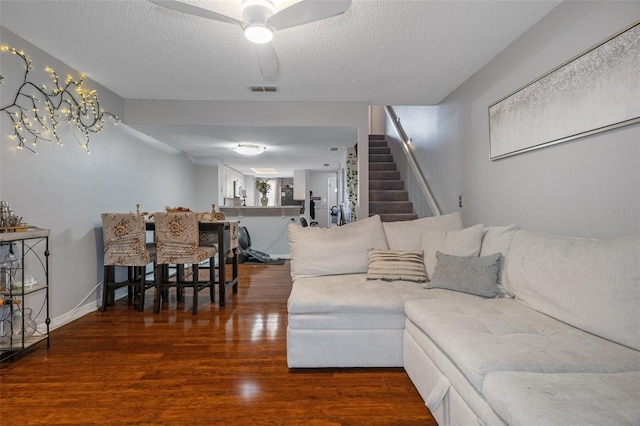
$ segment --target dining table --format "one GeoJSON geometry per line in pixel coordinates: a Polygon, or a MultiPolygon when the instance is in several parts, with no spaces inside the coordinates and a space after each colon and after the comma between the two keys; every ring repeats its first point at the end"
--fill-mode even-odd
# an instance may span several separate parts
{"type": "MultiPolygon", "coordinates": [[[[213,234],[217,249],[218,261],[218,276],[215,280],[215,265],[210,265],[210,273],[214,275],[214,281],[218,286],[218,300],[219,306],[224,307],[226,303],[226,297],[227,291],[230,287],[233,294],[238,293],[238,284],[239,280],[238,265],[238,221],[213,221],[199,220],[198,225],[201,241],[207,238],[207,234],[213,234]],[[231,259],[231,269],[232,275],[227,281],[226,260],[228,252],[231,259]]],[[[145,225],[147,231],[155,231],[155,222],[152,220],[146,220],[145,225]]]]}

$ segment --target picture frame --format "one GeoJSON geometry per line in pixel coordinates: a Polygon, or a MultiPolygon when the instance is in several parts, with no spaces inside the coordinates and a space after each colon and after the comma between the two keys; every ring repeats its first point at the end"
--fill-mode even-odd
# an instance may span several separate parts
{"type": "Polygon", "coordinates": [[[495,160],[640,122],[640,42],[640,20],[636,22],[521,88],[489,106],[490,159],[495,160]]]}
{"type": "Polygon", "coordinates": [[[243,185],[238,181],[236,181],[238,180],[234,181],[234,198],[239,198],[243,197],[243,193],[244,189],[243,185]]]}

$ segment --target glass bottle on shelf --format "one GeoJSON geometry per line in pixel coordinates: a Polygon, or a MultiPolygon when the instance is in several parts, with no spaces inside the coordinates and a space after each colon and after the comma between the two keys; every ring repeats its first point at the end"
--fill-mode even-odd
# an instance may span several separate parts
{"type": "Polygon", "coordinates": [[[25,341],[33,336],[37,329],[37,325],[35,321],[32,317],[32,309],[27,307],[20,309],[14,311],[12,317],[13,338],[19,342],[20,342],[23,337],[25,341]]]}

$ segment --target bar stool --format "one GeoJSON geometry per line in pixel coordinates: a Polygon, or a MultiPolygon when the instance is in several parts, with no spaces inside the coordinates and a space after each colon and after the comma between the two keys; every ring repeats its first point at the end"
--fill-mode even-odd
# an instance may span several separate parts
{"type": "Polygon", "coordinates": [[[196,212],[160,212],[154,213],[155,227],[155,236],[157,251],[156,286],[155,313],[159,313],[162,297],[171,287],[175,287],[179,290],[190,286],[193,290],[193,303],[192,314],[197,313],[199,291],[209,287],[211,303],[215,302],[215,275],[211,273],[208,281],[203,282],[199,281],[199,263],[208,259],[213,265],[216,247],[199,247],[199,240],[198,224],[196,212]],[[192,264],[191,281],[184,280],[180,276],[174,281],[167,281],[165,271],[169,264],[192,264]]]}
{"type": "Polygon", "coordinates": [[[105,312],[107,305],[114,305],[114,289],[127,286],[130,301],[135,296],[139,297],[138,310],[142,312],[144,308],[145,290],[155,286],[155,282],[146,279],[146,266],[156,261],[156,251],[154,245],[146,243],[146,234],[144,216],[140,214],[128,213],[104,213],[101,215],[103,228],[104,268],[102,303],[99,310],[105,312]],[[116,279],[116,266],[124,266],[128,268],[128,279],[119,282],[116,279]]]}

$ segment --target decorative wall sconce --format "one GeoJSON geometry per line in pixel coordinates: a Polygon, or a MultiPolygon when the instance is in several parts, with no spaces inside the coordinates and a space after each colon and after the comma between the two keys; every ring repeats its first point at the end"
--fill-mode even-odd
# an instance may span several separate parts
{"type": "MultiPolygon", "coordinates": [[[[10,118],[13,124],[13,129],[11,137],[17,140],[17,147],[36,153],[35,146],[39,140],[46,141],[55,140],[58,144],[63,145],[58,133],[59,120],[63,120],[76,126],[84,135],[84,141],[83,147],[88,153],[89,149],[90,134],[99,132],[104,128],[106,118],[114,119],[115,125],[120,121],[117,116],[101,109],[96,90],[90,90],[83,87],[84,75],[80,75],[79,81],[69,75],[62,86],[55,70],[49,67],[45,68],[52,78],[53,86],[49,88],[45,83],[40,86],[29,80],[29,73],[32,69],[31,62],[22,51],[3,45],[0,49],[0,54],[8,52],[20,58],[24,63],[24,73],[22,82],[11,104],[0,108],[0,112],[5,112],[10,118]]],[[[2,84],[5,76],[0,76],[0,84],[2,84]]]]}

